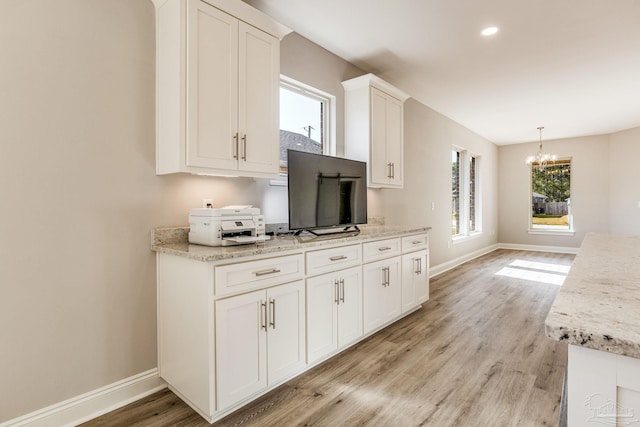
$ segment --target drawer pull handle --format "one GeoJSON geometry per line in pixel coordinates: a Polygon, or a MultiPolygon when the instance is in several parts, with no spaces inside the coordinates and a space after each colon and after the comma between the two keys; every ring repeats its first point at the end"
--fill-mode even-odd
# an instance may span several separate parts
{"type": "Polygon", "coordinates": [[[337,261],[347,259],[347,256],[343,255],[339,255],[337,256],[333,256],[329,258],[331,262],[332,261],[337,261]]]}
{"type": "Polygon", "coordinates": [[[377,249],[379,250],[377,251],[382,251],[380,252],[390,250],[393,248],[389,247],[381,247],[377,249]]]}
{"type": "Polygon", "coordinates": [[[253,272],[254,275],[257,276],[262,276],[281,272],[282,271],[276,268],[272,268],[270,269],[253,272]]]}
{"type": "Polygon", "coordinates": [[[416,245],[419,244],[424,243],[421,241],[412,241],[412,244],[416,245]]]}

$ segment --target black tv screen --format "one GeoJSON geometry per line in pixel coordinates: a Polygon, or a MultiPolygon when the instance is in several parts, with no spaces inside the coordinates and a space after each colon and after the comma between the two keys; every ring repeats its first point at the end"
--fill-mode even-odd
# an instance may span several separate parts
{"type": "Polygon", "coordinates": [[[309,230],[325,228],[347,227],[367,223],[367,206],[366,163],[342,158],[304,152],[288,150],[288,178],[289,230],[309,230]]]}

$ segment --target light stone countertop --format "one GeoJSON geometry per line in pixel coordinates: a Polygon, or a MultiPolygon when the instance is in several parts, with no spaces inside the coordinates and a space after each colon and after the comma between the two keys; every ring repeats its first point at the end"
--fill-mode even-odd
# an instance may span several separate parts
{"type": "Polygon", "coordinates": [[[151,231],[151,249],[157,252],[175,255],[206,262],[245,257],[263,254],[274,253],[296,250],[305,250],[311,248],[346,243],[356,243],[369,240],[376,240],[389,237],[399,237],[428,232],[432,227],[376,226],[363,225],[359,226],[360,232],[356,234],[350,233],[339,236],[316,237],[286,236],[282,237],[272,236],[270,240],[263,243],[221,247],[213,247],[188,243],[188,237],[189,227],[158,228],[151,231]]]}
{"type": "Polygon", "coordinates": [[[629,237],[590,233],[586,236],[563,285],[550,310],[545,322],[545,332],[549,338],[568,343],[640,359],[640,236],[629,237]]]}

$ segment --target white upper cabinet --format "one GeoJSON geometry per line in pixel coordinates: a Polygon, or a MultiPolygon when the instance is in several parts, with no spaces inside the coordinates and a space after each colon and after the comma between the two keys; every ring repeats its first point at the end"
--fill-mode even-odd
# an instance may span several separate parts
{"type": "Polygon", "coordinates": [[[156,173],[163,174],[182,172],[203,174],[263,177],[277,177],[279,166],[279,69],[280,51],[279,40],[289,31],[245,3],[225,0],[169,0],[157,3],[157,116],[156,173]]]}
{"type": "Polygon", "coordinates": [[[403,188],[403,103],[409,96],[383,80],[371,74],[367,74],[347,81],[342,82],[345,90],[345,135],[346,157],[348,158],[367,162],[368,178],[368,186],[373,187],[403,188]]]}

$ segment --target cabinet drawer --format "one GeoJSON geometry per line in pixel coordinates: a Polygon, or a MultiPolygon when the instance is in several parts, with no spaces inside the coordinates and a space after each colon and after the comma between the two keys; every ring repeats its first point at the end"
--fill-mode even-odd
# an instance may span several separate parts
{"type": "Polygon", "coordinates": [[[393,239],[388,239],[379,241],[364,243],[363,246],[363,262],[369,262],[401,254],[401,243],[400,238],[395,238],[393,239]]]}
{"type": "Polygon", "coordinates": [[[219,296],[263,287],[295,280],[302,278],[304,274],[304,262],[302,253],[301,254],[270,258],[246,262],[241,262],[225,265],[215,267],[214,275],[216,296],[219,296]]]}
{"type": "Polygon", "coordinates": [[[306,257],[306,267],[307,275],[314,275],[333,271],[358,265],[361,263],[361,245],[353,245],[340,247],[307,252],[306,257]]]}
{"type": "Polygon", "coordinates": [[[403,253],[421,249],[426,249],[428,246],[428,234],[420,234],[418,235],[406,236],[402,238],[402,251],[403,253]]]}

